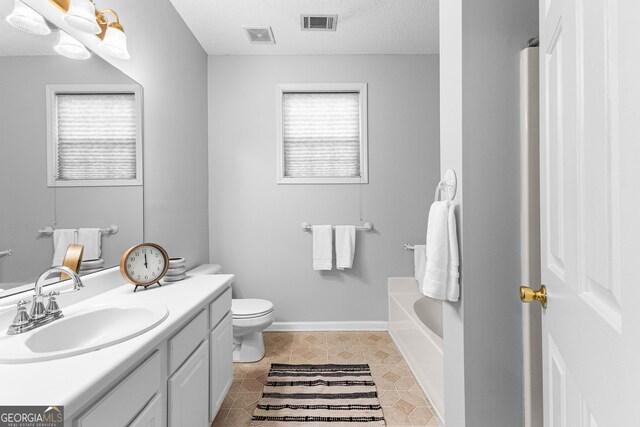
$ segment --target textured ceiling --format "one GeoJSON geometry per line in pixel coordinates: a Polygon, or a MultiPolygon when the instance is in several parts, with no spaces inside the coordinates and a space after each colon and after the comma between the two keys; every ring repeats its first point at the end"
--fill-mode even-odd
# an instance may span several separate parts
{"type": "Polygon", "coordinates": [[[52,55],[58,55],[52,48],[56,44],[58,38],[57,33],[44,36],[39,36],[26,33],[13,27],[7,23],[5,19],[11,12],[13,5],[13,1],[0,0],[0,56],[29,56],[52,55]]]}
{"type": "Polygon", "coordinates": [[[423,54],[438,53],[438,0],[205,0],[170,0],[208,54],[215,55],[358,54],[423,54]],[[300,31],[300,15],[308,13],[325,14],[338,14],[337,28],[336,32],[300,31]],[[275,45],[250,45],[242,25],[257,26],[270,25],[274,31],[275,45]]]}

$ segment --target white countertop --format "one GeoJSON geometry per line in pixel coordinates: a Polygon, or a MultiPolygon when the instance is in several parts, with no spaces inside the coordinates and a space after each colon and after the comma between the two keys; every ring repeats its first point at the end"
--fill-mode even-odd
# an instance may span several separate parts
{"type": "MultiPolygon", "coordinates": [[[[65,405],[65,417],[73,415],[86,404],[100,396],[101,392],[109,388],[138,361],[146,355],[162,341],[174,333],[183,324],[230,286],[234,276],[227,274],[194,276],[178,282],[164,284],[160,287],[155,286],[133,292],[134,287],[123,280],[117,268],[86,276],[84,290],[71,294],[77,301],[85,291],[89,297],[75,304],[83,304],[145,301],[164,304],[169,310],[168,317],[156,327],[138,336],[118,344],[95,351],[71,357],[41,362],[18,364],[0,364],[0,405],[65,405]],[[109,286],[109,290],[104,291],[105,286],[109,286]]],[[[0,345],[12,336],[6,335],[6,328],[15,311],[11,311],[11,316],[3,315],[0,319],[0,345]]],[[[62,295],[58,300],[63,312],[70,305],[65,303],[66,295],[62,295]]],[[[2,299],[0,305],[9,303],[2,299]]]]}

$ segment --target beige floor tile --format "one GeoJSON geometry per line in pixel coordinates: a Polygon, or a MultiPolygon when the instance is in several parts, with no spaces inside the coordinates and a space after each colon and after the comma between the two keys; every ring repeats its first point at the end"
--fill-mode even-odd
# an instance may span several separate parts
{"type": "Polygon", "coordinates": [[[410,371],[388,333],[377,331],[337,331],[335,332],[264,332],[264,338],[266,351],[264,359],[255,363],[234,364],[234,377],[230,391],[222,403],[222,407],[212,424],[212,427],[224,426],[229,427],[246,427],[250,425],[251,417],[262,391],[271,363],[314,364],[323,363],[368,363],[377,386],[380,400],[384,412],[388,427],[406,427],[411,426],[436,427],[437,423],[430,406],[421,389],[416,383],[410,371]]]}
{"type": "Polygon", "coordinates": [[[261,393],[238,393],[232,405],[232,409],[236,409],[240,408],[245,410],[250,414],[252,414],[256,406],[261,395],[261,393]]]}
{"type": "Polygon", "coordinates": [[[394,407],[383,407],[383,413],[387,424],[392,425],[411,425],[411,421],[409,417],[406,413],[401,410],[394,407]]]}
{"type": "Polygon", "coordinates": [[[226,418],[224,426],[243,427],[250,427],[251,418],[251,414],[250,414],[245,410],[241,408],[233,409],[229,410],[229,413],[226,418]]]}
{"type": "Polygon", "coordinates": [[[426,426],[429,421],[434,418],[433,414],[429,408],[425,407],[417,407],[409,416],[410,420],[414,426],[426,426]]]}
{"type": "Polygon", "coordinates": [[[295,332],[294,334],[293,341],[294,345],[313,345],[317,346],[320,345],[325,346],[327,342],[326,335],[321,333],[309,332],[295,332]]]}

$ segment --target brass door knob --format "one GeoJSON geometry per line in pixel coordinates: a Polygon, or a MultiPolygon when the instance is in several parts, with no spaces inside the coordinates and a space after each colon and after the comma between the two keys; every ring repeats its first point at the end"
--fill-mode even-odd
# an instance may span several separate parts
{"type": "Polygon", "coordinates": [[[522,286],[520,288],[520,298],[522,302],[528,303],[534,301],[539,301],[546,310],[547,306],[547,293],[545,285],[541,285],[540,290],[534,290],[528,287],[522,286]]]}

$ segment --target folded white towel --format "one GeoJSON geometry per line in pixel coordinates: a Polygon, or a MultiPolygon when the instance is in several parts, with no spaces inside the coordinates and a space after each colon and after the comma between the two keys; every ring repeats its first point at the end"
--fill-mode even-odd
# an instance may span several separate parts
{"type": "Polygon", "coordinates": [[[52,266],[59,266],[63,264],[64,258],[67,251],[69,245],[76,243],[77,230],[73,229],[55,229],[53,233],[53,237],[54,253],[52,262],[52,266]]]}
{"type": "Polygon", "coordinates": [[[355,245],[356,233],[355,226],[351,225],[344,226],[336,226],[335,230],[336,236],[336,240],[335,244],[336,250],[336,265],[338,270],[350,269],[352,268],[355,251],[355,245]]]}
{"type": "Polygon", "coordinates": [[[331,270],[332,268],[333,235],[331,225],[312,225],[313,239],[313,270],[331,270]]]}
{"type": "Polygon", "coordinates": [[[90,260],[99,259],[101,254],[101,232],[99,228],[79,228],[77,236],[77,244],[84,245],[83,260],[90,260]]]}
{"type": "Polygon", "coordinates": [[[422,289],[426,268],[426,245],[414,245],[414,276],[418,283],[420,289],[422,289]]]}
{"type": "Polygon", "coordinates": [[[426,266],[424,278],[422,285],[422,294],[437,299],[444,300],[457,301],[459,297],[459,286],[458,282],[459,272],[458,248],[454,207],[450,201],[436,201],[431,205],[428,221],[426,243],[426,266]]]}

